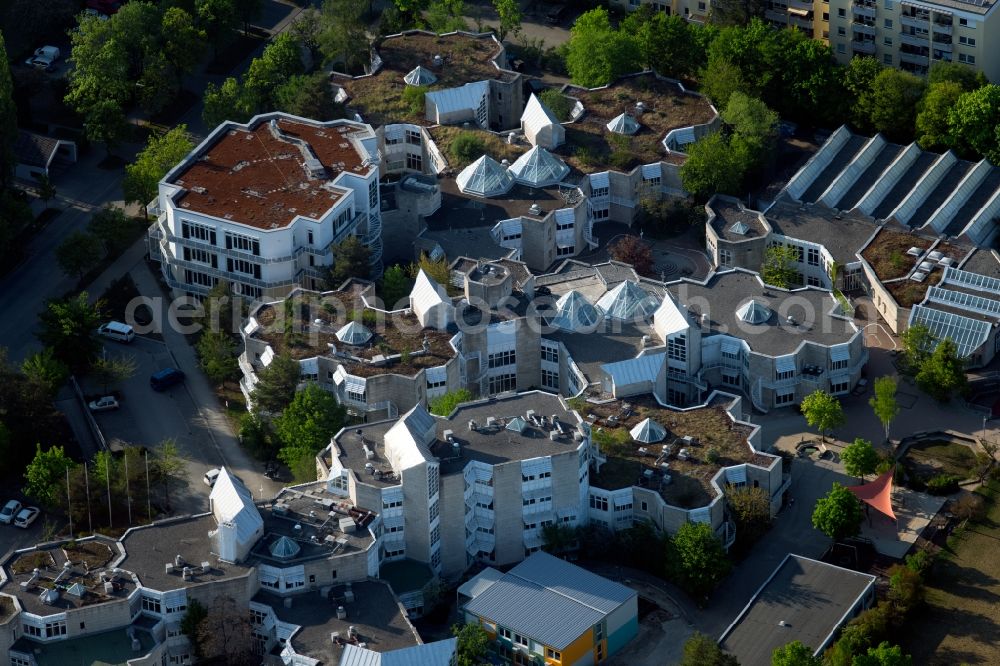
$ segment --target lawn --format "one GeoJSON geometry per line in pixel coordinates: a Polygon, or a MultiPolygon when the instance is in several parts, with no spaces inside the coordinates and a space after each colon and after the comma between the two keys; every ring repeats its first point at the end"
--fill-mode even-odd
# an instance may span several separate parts
{"type": "Polygon", "coordinates": [[[970,477],[975,464],[975,453],[970,446],[965,445],[945,440],[927,440],[912,444],[907,450],[902,460],[906,468],[925,480],[939,474],[947,474],[963,479],[970,477]]]}
{"type": "Polygon", "coordinates": [[[986,499],[987,514],[985,519],[971,524],[951,538],[928,577],[926,610],[918,615],[902,635],[903,649],[913,655],[914,663],[929,666],[963,664],[1000,664],[1000,614],[997,610],[1000,599],[1000,559],[995,554],[1000,535],[1000,482],[994,481],[977,491],[986,499]]]}

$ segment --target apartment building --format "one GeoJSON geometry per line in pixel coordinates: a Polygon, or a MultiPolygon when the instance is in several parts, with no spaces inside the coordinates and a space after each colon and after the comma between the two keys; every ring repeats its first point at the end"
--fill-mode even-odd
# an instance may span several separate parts
{"type": "Polygon", "coordinates": [[[148,234],[149,255],[160,261],[162,275],[175,294],[206,294],[220,279],[230,283],[234,293],[253,299],[280,297],[300,285],[315,288],[323,283],[326,269],[333,263],[333,248],[352,234],[369,246],[372,276],[381,274],[382,250],[379,192],[379,161],[376,137],[370,125],[343,120],[322,123],[279,113],[259,115],[246,124],[224,122],[160,181],[158,201],[151,206],[157,217],[148,234]]]}

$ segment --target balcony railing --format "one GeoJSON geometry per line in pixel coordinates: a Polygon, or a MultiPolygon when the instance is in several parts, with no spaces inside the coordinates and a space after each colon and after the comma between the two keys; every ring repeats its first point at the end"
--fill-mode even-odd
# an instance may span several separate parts
{"type": "Polygon", "coordinates": [[[813,26],[813,21],[808,18],[804,18],[791,14],[789,16],[789,24],[796,27],[808,30],[812,30],[813,26]]]}
{"type": "Polygon", "coordinates": [[[854,16],[859,17],[863,17],[871,19],[874,19],[877,11],[873,8],[862,6],[855,5],[852,9],[854,16]]]}
{"type": "Polygon", "coordinates": [[[788,7],[805,11],[813,12],[813,3],[800,0],[788,0],[788,7]]]}
{"type": "Polygon", "coordinates": [[[875,26],[856,21],[852,23],[852,30],[857,34],[861,34],[873,37],[875,36],[876,32],[875,26]]]}
{"type": "Polygon", "coordinates": [[[900,23],[904,26],[924,29],[928,29],[929,18],[923,17],[925,18],[904,15],[900,15],[900,23]]]}
{"type": "Polygon", "coordinates": [[[952,35],[953,33],[953,25],[949,23],[950,24],[945,24],[932,21],[931,24],[932,31],[943,34],[952,35]]]}
{"type": "Polygon", "coordinates": [[[900,43],[921,47],[926,47],[928,44],[928,36],[913,35],[911,34],[904,33],[900,34],[900,43]]]}
{"type": "Polygon", "coordinates": [[[852,48],[854,52],[872,55],[875,53],[875,41],[867,40],[865,41],[852,41],[852,48]]]}
{"type": "Polygon", "coordinates": [[[900,57],[901,62],[925,67],[929,65],[929,56],[918,55],[901,52],[900,57]]]}

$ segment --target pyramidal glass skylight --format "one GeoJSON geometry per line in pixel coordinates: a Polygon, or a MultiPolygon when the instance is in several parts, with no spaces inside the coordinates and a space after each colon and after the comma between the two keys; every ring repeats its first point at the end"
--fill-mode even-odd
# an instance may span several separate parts
{"type": "Polygon", "coordinates": [[[507,168],[488,156],[484,155],[460,172],[456,178],[457,187],[464,193],[485,197],[499,196],[509,191],[514,184],[514,180],[507,168]]]}
{"type": "Polygon", "coordinates": [[[757,325],[765,323],[771,316],[772,312],[768,306],[756,300],[752,299],[737,309],[736,314],[739,319],[744,322],[750,324],[757,325]]]}
{"type": "Polygon", "coordinates": [[[544,187],[557,184],[567,176],[570,169],[562,160],[543,148],[535,146],[521,156],[510,166],[509,171],[517,182],[530,187],[544,187]]]}

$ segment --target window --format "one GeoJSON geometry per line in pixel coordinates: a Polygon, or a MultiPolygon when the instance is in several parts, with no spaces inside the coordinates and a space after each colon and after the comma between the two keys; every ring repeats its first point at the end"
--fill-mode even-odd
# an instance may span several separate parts
{"type": "Polygon", "coordinates": [[[893,42],[892,38],[887,36],[888,37],[884,37],[884,45],[886,46],[890,46],[890,48],[893,44],[893,42]]]}
{"type": "Polygon", "coordinates": [[[372,209],[377,208],[379,203],[379,185],[377,180],[373,180],[373,181],[369,183],[369,208],[372,209]]]}
{"type": "Polygon", "coordinates": [[[512,635],[509,629],[502,627],[498,627],[498,634],[499,636],[508,640],[512,639],[512,635]]]}
{"type": "Polygon", "coordinates": [[[261,266],[248,261],[237,259],[227,258],[227,270],[230,272],[238,273],[252,276],[257,279],[260,279],[261,275],[261,266]]]}
{"type": "Polygon", "coordinates": [[[428,498],[432,497],[439,492],[439,467],[435,464],[427,465],[428,485],[428,498]]]}
{"type": "Polygon", "coordinates": [[[154,598],[143,595],[141,598],[143,610],[156,613],[161,613],[161,603],[159,599],[154,598]]]}
{"type": "Polygon", "coordinates": [[[575,219],[571,218],[567,220],[557,220],[556,226],[556,230],[559,231],[569,230],[573,228],[575,224],[575,219]]]}
{"type": "Polygon", "coordinates": [[[892,19],[884,19],[884,28],[887,29],[892,29],[893,27],[893,23],[892,19]]]}
{"type": "Polygon", "coordinates": [[[310,246],[314,244],[314,234],[313,230],[309,229],[308,231],[307,229],[307,242],[310,246]]]}
{"type": "Polygon", "coordinates": [[[609,215],[609,209],[605,208],[592,210],[592,219],[597,220],[604,220],[608,219],[609,215]]]}
{"type": "Polygon", "coordinates": [[[807,285],[812,286],[818,287],[822,286],[819,278],[815,276],[810,275],[806,277],[806,281],[807,285]]]}
{"type": "Polygon", "coordinates": [[[733,260],[731,251],[727,249],[723,249],[719,248],[719,261],[720,265],[725,266],[731,266],[733,260]]]}
{"type": "Polygon", "coordinates": [[[608,185],[603,187],[597,187],[592,189],[591,196],[593,198],[604,197],[609,195],[609,189],[608,185]]]}
{"type": "Polygon", "coordinates": [[[819,250],[816,248],[807,248],[807,264],[814,266],[819,266],[819,250]]]}
{"type": "Polygon", "coordinates": [[[186,603],[181,603],[175,606],[166,606],[166,613],[170,614],[174,613],[178,613],[186,611],[187,609],[186,603]]]}
{"type": "Polygon", "coordinates": [[[417,154],[407,153],[406,158],[406,168],[410,170],[422,171],[422,155],[417,154]]]}
{"type": "Polygon", "coordinates": [[[216,269],[218,266],[218,259],[216,254],[203,249],[183,247],[183,260],[204,264],[216,269]]]}
{"type": "Polygon", "coordinates": [[[353,401],[359,403],[366,403],[366,391],[363,390],[359,392],[355,389],[348,389],[346,393],[348,400],[353,401]]]}
{"type": "Polygon", "coordinates": [[[607,498],[598,496],[591,494],[590,497],[590,507],[597,510],[604,511],[608,511],[608,502],[607,498]]]}
{"type": "Polygon", "coordinates": [[[848,392],[849,388],[849,383],[846,379],[845,381],[831,382],[831,393],[834,394],[844,393],[848,392]]]}
{"type": "Polygon", "coordinates": [[[846,8],[839,8],[838,11],[838,17],[842,18],[846,17],[846,8]]]}
{"type": "Polygon", "coordinates": [[[28,658],[12,655],[10,657],[10,662],[11,666],[32,666],[32,661],[28,658]]]}
{"type": "Polygon", "coordinates": [[[446,377],[438,380],[427,380],[427,389],[430,390],[445,387],[447,383],[446,377]]]}
{"type": "Polygon", "coordinates": [[[346,227],[353,217],[353,210],[349,208],[340,213],[334,221],[334,232],[340,232],[346,227]]]}
{"type": "Polygon", "coordinates": [[[975,64],[975,57],[971,55],[963,54],[959,54],[958,59],[959,62],[967,64],[975,64]]]}
{"type": "Polygon", "coordinates": [[[421,136],[419,130],[408,129],[405,131],[406,143],[413,145],[421,145],[421,136]]]}
{"type": "Polygon", "coordinates": [[[837,52],[841,54],[847,53],[846,52],[846,48],[845,44],[841,43],[837,43],[837,52]]]}
{"type": "Polygon", "coordinates": [[[252,237],[235,234],[230,232],[225,232],[225,248],[250,253],[256,256],[260,256],[260,244],[258,239],[252,237]]]}
{"type": "Polygon", "coordinates": [[[190,239],[207,242],[215,246],[216,242],[216,232],[214,228],[209,226],[196,223],[184,220],[182,223],[182,237],[186,239],[190,239]]]}
{"type": "Polygon", "coordinates": [[[659,186],[661,181],[661,176],[657,175],[649,178],[643,177],[643,184],[648,187],[659,186]]]}
{"type": "Polygon", "coordinates": [[[776,380],[778,381],[792,379],[794,376],[794,368],[793,370],[779,371],[776,370],[775,375],[776,380]]]}
{"type": "Polygon", "coordinates": [[[488,368],[496,368],[515,364],[516,362],[515,349],[502,351],[497,353],[489,354],[488,363],[488,368]]]}
{"type": "Polygon", "coordinates": [[[741,375],[737,373],[732,373],[722,372],[721,379],[722,383],[726,384],[731,386],[740,387],[741,383],[740,381],[741,375]]]}
{"type": "Polygon", "coordinates": [[[265,612],[255,609],[251,608],[250,614],[252,623],[256,625],[264,625],[267,615],[265,612]]]}
{"type": "Polygon", "coordinates": [[[676,335],[669,338],[667,348],[668,358],[679,361],[684,362],[686,361],[686,335],[676,335]]]}
{"type": "Polygon", "coordinates": [[[794,392],[788,392],[786,393],[779,393],[775,395],[775,405],[778,406],[786,405],[792,403],[794,400],[794,392]]]}
{"type": "Polygon", "coordinates": [[[575,246],[557,246],[557,250],[556,254],[558,257],[574,255],[575,251],[575,246]]]}
{"type": "Polygon", "coordinates": [[[822,16],[822,20],[828,22],[829,20],[829,13],[827,12],[823,12],[822,16]]]}
{"type": "Polygon", "coordinates": [[[558,347],[551,347],[542,345],[541,350],[541,360],[552,363],[559,363],[558,347]]]}
{"type": "Polygon", "coordinates": [[[634,508],[631,502],[621,505],[614,505],[614,512],[621,512],[630,511],[634,508]]]}
{"type": "Polygon", "coordinates": [[[959,36],[959,43],[965,45],[971,46],[975,46],[976,42],[975,38],[963,36],[959,36]]]}
{"type": "Polygon", "coordinates": [[[541,383],[544,388],[559,390],[559,376],[558,372],[542,369],[541,372],[541,383]]]}
{"type": "Polygon", "coordinates": [[[884,54],[883,57],[883,63],[887,65],[891,65],[892,63],[892,58],[891,54],[884,54]]]}
{"type": "Polygon", "coordinates": [[[557,661],[561,661],[561,653],[552,649],[553,648],[546,648],[546,658],[552,660],[557,661]]]}
{"type": "Polygon", "coordinates": [[[528,646],[528,639],[523,636],[519,634],[515,633],[512,641],[516,644],[526,647],[528,646]]]}
{"type": "Polygon", "coordinates": [[[65,619],[53,622],[47,622],[45,626],[45,637],[49,638],[57,636],[64,636],[67,632],[65,619]]]}
{"type": "Polygon", "coordinates": [[[964,18],[959,18],[959,25],[964,27],[968,27],[968,19],[964,18]]]}
{"type": "Polygon", "coordinates": [[[385,509],[401,507],[403,503],[401,499],[399,500],[383,501],[383,508],[385,509]]]}
{"type": "Polygon", "coordinates": [[[504,232],[502,233],[501,242],[517,240],[521,239],[522,235],[520,230],[516,231],[504,232]]]}
{"type": "Polygon", "coordinates": [[[884,0],[884,8],[887,10],[892,10],[893,8],[893,0],[884,0]]]}
{"type": "Polygon", "coordinates": [[[840,370],[848,368],[848,359],[842,359],[844,360],[831,361],[830,366],[830,370],[840,370]]]}
{"type": "Polygon", "coordinates": [[[706,3],[699,0],[698,5],[698,10],[701,11],[705,11],[706,3]]]}
{"type": "Polygon", "coordinates": [[[37,637],[40,637],[42,632],[41,628],[33,625],[25,624],[23,626],[23,630],[26,635],[37,637]]]}

